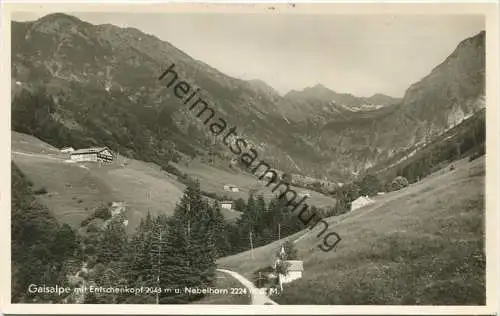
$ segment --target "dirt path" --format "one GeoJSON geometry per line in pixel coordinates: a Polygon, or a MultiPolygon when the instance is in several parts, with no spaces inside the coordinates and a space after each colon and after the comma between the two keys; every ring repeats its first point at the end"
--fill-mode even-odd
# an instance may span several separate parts
{"type": "Polygon", "coordinates": [[[242,284],[250,291],[252,305],[279,305],[269,298],[265,293],[265,289],[260,289],[256,287],[253,283],[238,273],[230,270],[224,269],[217,269],[217,271],[222,272],[228,274],[239,281],[242,284]]]}

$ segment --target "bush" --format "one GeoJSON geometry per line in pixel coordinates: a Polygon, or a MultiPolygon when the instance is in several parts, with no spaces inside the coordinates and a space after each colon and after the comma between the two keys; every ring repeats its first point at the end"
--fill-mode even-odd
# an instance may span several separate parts
{"type": "Polygon", "coordinates": [[[391,189],[392,191],[396,191],[406,187],[409,185],[408,181],[405,177],[399,176],[397,176],[391,183],[391,189]]]}
{"type": "Polygon", "coordinates": [[[360,194],[362,195],[375,196],[380,189],[381,185],[380,181],[377,176],[376,176],[372,174],[366,174],[361,180],[359,184],[360,188],[360,194]]]}
{"type": "Polygon", "coordinates": [[[281,247],[277,254],[278,257],[282,257],[283,260],[297,260],[298,258],[298,253],[292,241],[288,240],[281,246],[284,248],[284,252],[285,252],[282,256],[281,251],[281,247]]]}

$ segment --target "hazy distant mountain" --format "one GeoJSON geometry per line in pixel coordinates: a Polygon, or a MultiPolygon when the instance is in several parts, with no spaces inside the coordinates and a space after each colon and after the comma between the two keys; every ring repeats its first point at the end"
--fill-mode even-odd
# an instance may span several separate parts
{"type": "Polygon", "coordinates": [[[396,104],[401,101],[401,99],[392,97],[384,94],[378,93],[372,96],[367,98],[363,98],[367,103],[372,104],[387,105],[391,105],[396,104]]]}
{"type": "MultiPolygon", "coordinates": [[[[19,82],[17,89],[43,85],[59,100],[54,118],[85,136],[88,141],[97,144],[119,145],[123,153],[134,154],[161,159],[164,152],[173,150],[183,154],[201,154],[212,146],[206,127],[202,127],[165,85],[157,80],[161,72],[173,62],[179,75],[200,88],[204,97],[212,102],[218,113],[255,145],[262,157],[281,169],[323,177],[327,174],[334,177],[349,175],[389,157],[402,150],[443,132],[484,105],[484,32],[463,41],[449,57],[426,77],[410,87],[402,100],[379,94],[366,98],[335,92],[321,85],[290,92],[282,97],[270,86],[259,80],[246,81],[230,77],[202,62],[192,58],[169,43],[133,28],[122,28],[111,25],[94,25],[65,14],[51,14],[33,22],[12,22],[12,79],[19,82]]],[[[222,145],[216,150],[228,160],[234,156],[222,145]]]]}
{"type": "Polygon", "coordinates": [[[336,163],[343,164],[348,164],[350,159],[356,162],[359,166],[352,171],[361,170],[371,166],[408,148],[429,142],[434,138],[475,114],[485,107],[484,99],[485,75],[485,31],[477,35],[462,41],[451,55],[442,63],[433,69],[429,75],[413,85],[407,90],[403,99],[394,106],[383,108],[372,113],[338,118],[332,120],[319,129],[317,134],[310,136],[320,139],[318,145],[328,150],[339,153],[336,163]]]}

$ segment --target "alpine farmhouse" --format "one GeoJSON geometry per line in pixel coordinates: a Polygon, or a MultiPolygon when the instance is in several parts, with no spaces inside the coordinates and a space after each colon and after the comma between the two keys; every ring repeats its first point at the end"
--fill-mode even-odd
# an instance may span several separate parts
{"type": "Polygon", "coordinates": [[[93,147],[91,148],[79,149],[72,152],[71,151],[70,158],[72,161],[83,162],[113,162],[114,158],[114,155],[110,149],[106,147],[93,147]]]}

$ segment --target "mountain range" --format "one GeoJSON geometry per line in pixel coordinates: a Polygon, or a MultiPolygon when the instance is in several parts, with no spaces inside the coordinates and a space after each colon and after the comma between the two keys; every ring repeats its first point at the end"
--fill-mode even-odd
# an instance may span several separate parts
{"type": "Polygon", "coordinates": [[[444,133],[485,107],[485,31],[463,40],[449,56],[426,76],[408,88],[402,100],[378,93],[368,98],[333,91],[320,84],[297,91],[291,91],[283,96],[261,80],[243,80],[231,77],[204,63],[191,57],[167,42],[133,28],[121,28],[110,24],[94,25],[67,14],[55,13],[30,22],[12,22],[12,94],[14,98],[22,91],[33,91],[42,85],[54,98],[56,106],[51,118],[71,133],[78,134],[82,145],[107,145],[125,154],[146,160],[165,163],[171,160],[204,155],[209,151],[216,152],[222,164],[228,162],[233,156],[224,146],[216,143],[202,126],[157,78],[172,62],[181,77],[200,89],[202,95],[213,103],[215,109],[257,148],[261,156],[277,169],[293,173],[340,180],[352,177],[404,151],[423,144],[444,133]]]}

